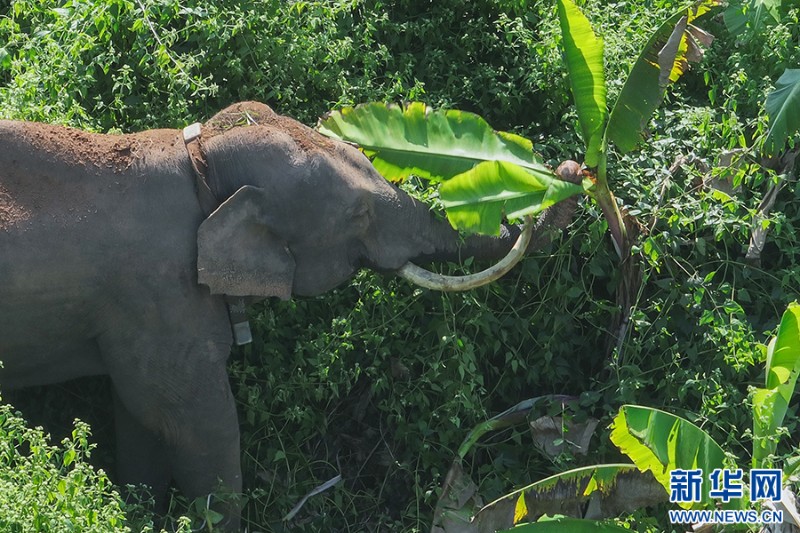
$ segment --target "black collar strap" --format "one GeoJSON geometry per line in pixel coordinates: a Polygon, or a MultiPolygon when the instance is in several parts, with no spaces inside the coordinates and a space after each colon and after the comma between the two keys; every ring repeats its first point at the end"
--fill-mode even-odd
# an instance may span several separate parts
{"type": "MultiPolygon", "coordinates": [[[[205,171],[208,167],[207,162],[200,143],[202,132],[202,127],[200,123],[195,123],[183,129],[183,137],[191,165],[194,171],[197,198],[206,218],[219,207],[220,203],[207,183],[205,171]]],[[[236,345],[243,345],[252,342],[252,336],[248,319],[246,313],[246,299],[242,297],[236,297],[224,295],[228,310],[233,335],[236,345]]]]}

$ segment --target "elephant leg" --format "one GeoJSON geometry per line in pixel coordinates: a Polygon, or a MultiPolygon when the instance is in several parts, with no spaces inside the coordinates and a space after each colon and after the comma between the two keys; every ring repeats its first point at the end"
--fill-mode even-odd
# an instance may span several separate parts
{"type": "MultiPolygon", "coordinates": [[[[154,461],[143,469],[151,483],[161,483],[156,475],[159,471],[169,473],[185,496],[191,499],[205,497],[218,489],[235,494],[241,493],[240,447],[237,414],[226,371],[226,356],[220,343],[199,339],[178,344],[171,338],[157,342],[153,339],[134,341],[123,348],[117,345],[107,350],[109,369],[120,403],[124,405],[122,430],[126,433],[117,437],[122,440],[128,434],[138,434],[127,450],[137,459],[154,461]],[[137,442],[146,444],[143,450],[131,450],[137,442]],[[141,434],[155,436],[147,442],[141,434]],[[137,427],[146,431],[136,432],[137,427]]],[[[224,515],[223,524],[216,524],[222,529],[239,530],[239,503],[212,502],[212,509],[224,515]]]]}
{"type": "Polygon", "coordinates": [[[156,512],[163,515],[167,510],[166,494],[172,476],[168,459],[163,441],[154,433],[143,426],[129,411],[114,390],[114,395],[117,462],[116,466],[118,482],[123,485],[146,485],[150,490],[156,502],[156,512]]]}
{"type": "Polygon", "coordinates": [[[240,457],[240,437],[238,420],[234,400],[225,374],[224,389],[212,397],[201,399],[195,410],[185,418],[182,443],[174,448],[171,458],[171,465],[175,481],[185,495],[191,498],[205,497],[213,491],[219,491],[222,499],[209,501],[212,509],[223,514],[224,520],[214,527],[232,531],[239,531],[240,504],[239,497],[242,491],[240,457]]]}

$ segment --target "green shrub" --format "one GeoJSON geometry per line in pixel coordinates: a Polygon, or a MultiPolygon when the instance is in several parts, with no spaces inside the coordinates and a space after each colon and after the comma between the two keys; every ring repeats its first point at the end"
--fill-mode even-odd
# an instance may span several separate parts
{"type": "Polygon", "coordinates": [[[30,428],[10,405],[0,405],[0,530],[10,532],[61,532],[72,531],[101,532],[130,532],[126,524],[120,496],[102,470],[95,470],[87,461],[95,444],[89,444],[89,426],[76,420],[72,437],[63,440],[60,446],[51,445],[48,437],[41,428],[30,428]]]}
{"type": "Polygon", "coordinates": [[[514,16],[511,9],[489,2],[349,2],[256,2],[218,3],[141,0],[42,2],[15,0],[0,25],[0,78],[4,86],[0,95],[1,113],[27,119],[54,120],[102,130],[182,125],[191,118],[209,115],[235,100],[255,99],[271,103],[281,110],[309,123],[334,106],[378,99],[419,99],[425,97],[433,104],[485,110],[495,122],[511,124],[557,124],[566,101],[558,65],[549,6],[526,10],[525,20],[514,16]]]}

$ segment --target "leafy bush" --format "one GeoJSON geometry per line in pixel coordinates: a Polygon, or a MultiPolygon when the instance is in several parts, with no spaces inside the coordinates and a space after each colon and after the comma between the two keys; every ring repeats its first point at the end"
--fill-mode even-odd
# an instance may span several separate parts
{"type": "MultiPolygon", "coordinates": [[[[424,529],[430,513],[420,513],[419,504],[435,505],[437,489],[466,431],[488,415],[533,394],[577,391],[603,363],[601,352],[587,353],[579,370],[568,362],[586,340],[575,332],[583,332],[602,343],[600,332],[581,322],[603,322],[603,312],[586,302],[567,313],[552,313],[552,307],[563,305],[563,294],[574,287],[575,279],[569,268],[576,258],[569,253],[527,262],[525,271],[508,286],[474,291],[466,295],[445,295],[416,290],[408,285],[362,272],[351,286],[322,299],[271,304],[255,318],[260,338],[232,368],[239,401],[243,406],[243,443],[248,450],[258,450],[258,457],[245,457],[258,494],[272,502],[286,500],[277,507],[284,508],[322,481],[342,471],[347,495],[331,493],[329,503],[311,500],[308,507],[345,505],[359,511],[353,529],[373,531],[402,519],[406,529],[424,529]],[[376,507],[374,487],[381,487],[387,498],[376,507]],[[392,497],[411,490],[413,495],[407,499],[392,497]],[[265,378],[262,368],[271,369],[265,378]]],[[[500,492],[508,479],[521,481],[548,468],[535,451],[515,449],[519,436],[504,435],[512,440],[482,449],[474,466],[484,474],[477,477],[500,492]]],[[[264,511],[274,519],[274,504],[263,504],[264,511]]],[[[328,519],[320,512],[319,527],[328,519]]]]}
{"type": "Polygon", "coordinates": [[[95,470],[87,461],[95,445],[89,443],[90,434],[88,425],[76,420],[72,436],[63,440],[60,446],[53,446],[41,428],[30,428],[20,416],[14,413],[12,405],[0,405],[0,530],[10,532],[64,532],[76,530],[90,532],[130,532],[127,526],[121,498],[102,470],[95,470]]]}
{"type": "Polygon", "coordinates": [[[426,93],[433,104],[492,110],[488,117],[510,123],[523,107],[532,122],[558,122],[557,107],[547,100],[564,92],[551,90],[559,75],[551,66],[558,55],[546,24],[539,36],[536,23],[549,17],[546,5],[526,12],[527,23],[492,2],[479,3],[398,1],[387,5],[382,2],[238,2],[234,4],[143,0],[40,2],[18,0],[12,3],[0,29],[0,79],[3,83],[4,113],[24,118],[55,120],[100,129],[179,125],[196,116],[208,116],[234,100],[255,99],[275,104],[280,110],[308,122],[334,106],[378,99],[419,99],[426,93]],[[530,107],[530,95],[537,95],[541,101],[530,107]]]}

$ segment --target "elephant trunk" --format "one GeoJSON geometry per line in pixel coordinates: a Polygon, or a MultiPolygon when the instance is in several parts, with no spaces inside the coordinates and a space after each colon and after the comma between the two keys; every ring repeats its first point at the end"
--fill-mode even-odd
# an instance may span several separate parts
{"type": "MultiPolygon", "coordinates": [[[[573,197],[563,201],[548,209],[534,222],[529,216],[522,227],[514,225],[504,225],[498,237],[474,235],[461,239],[457,232],[449,226],[441,224],[431,224],[429,235],[435,251],[419,255],[397,270],[397,274],[416,284],[435,290],[450,291],[460,291],[472,289],[495,281],[507,273],[524,257],[525,253],[545,246],[572,221],[577,204],[577,198],[573,197]],[[502,257],[500,261],[484,271],[466,276],[443,276],[418,267],[415,263],[427,263],[437,261],[459,261],[472,257],[478,260],[495,260],[502,257]]],[[[567,161],[558,166],[557,173],[562,179],[578,184],[582,179],[582,173],[579,165],[573,161],[567,161]]]]}

